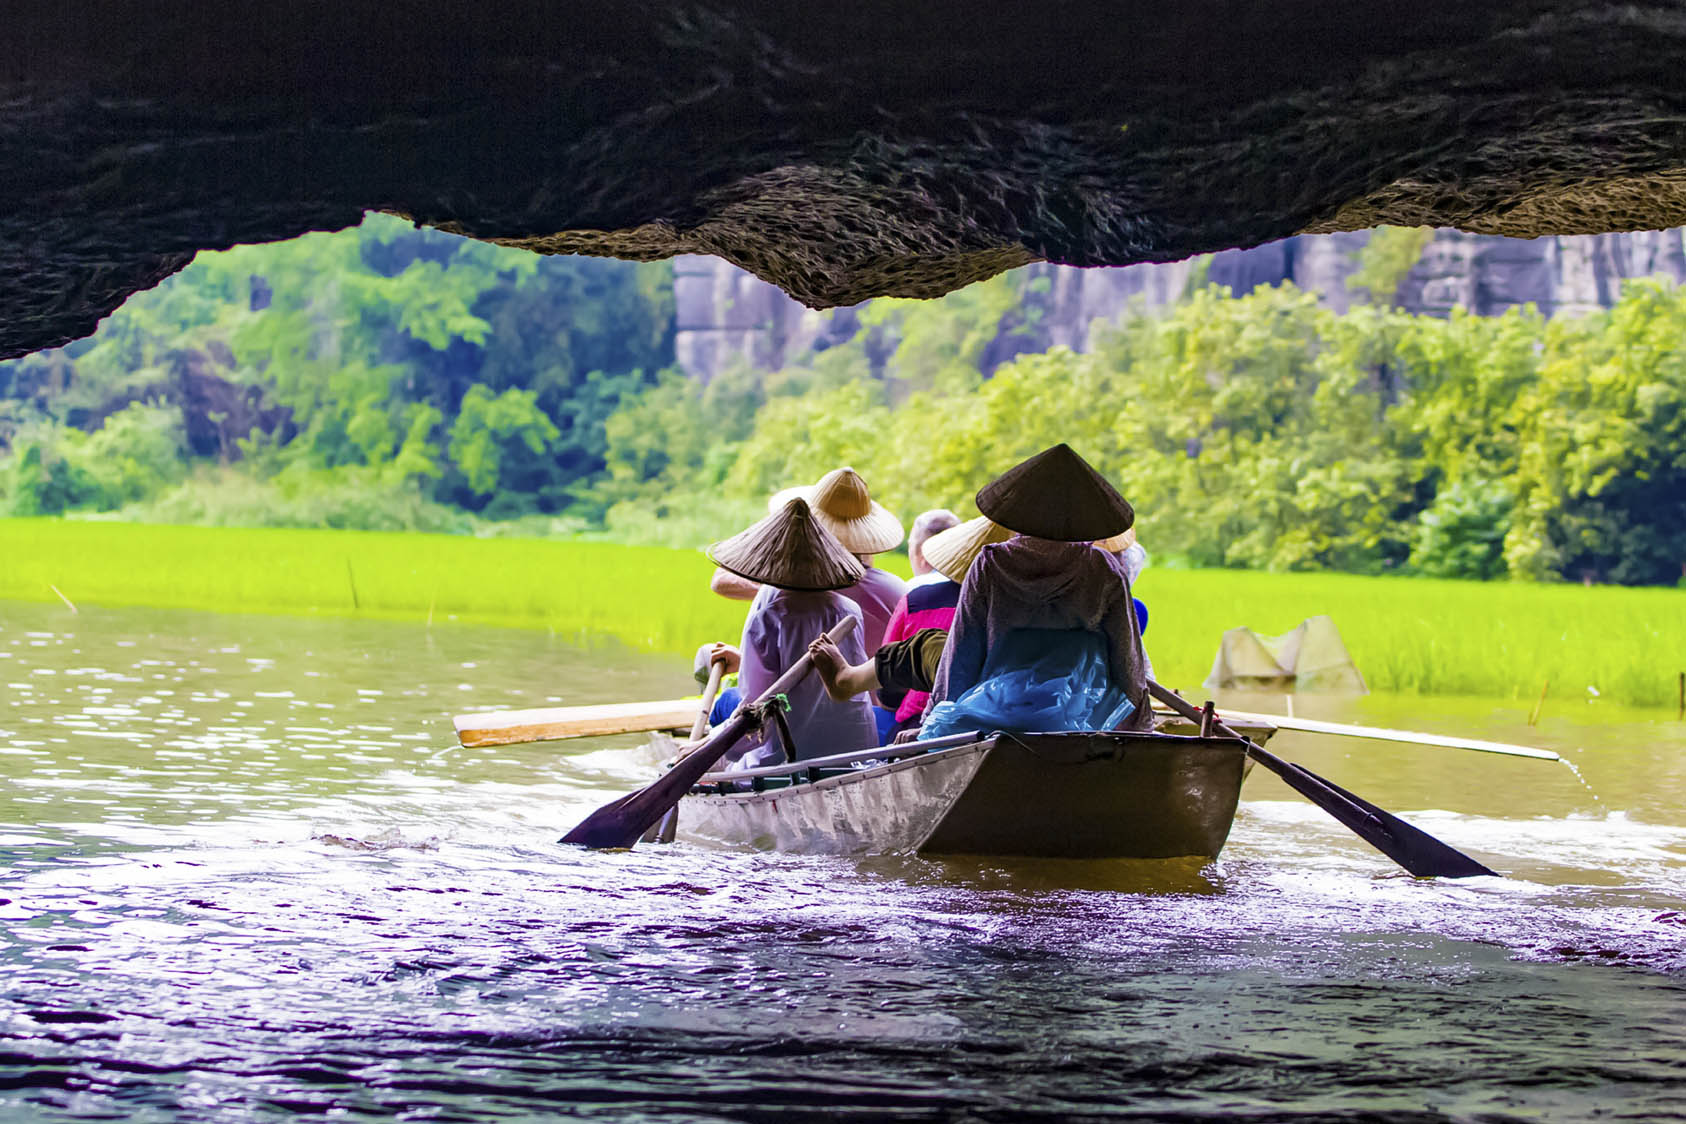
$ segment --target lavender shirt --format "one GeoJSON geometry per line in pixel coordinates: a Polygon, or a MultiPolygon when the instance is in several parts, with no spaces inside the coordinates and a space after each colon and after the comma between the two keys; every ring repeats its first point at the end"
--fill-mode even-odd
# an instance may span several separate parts
{"type": "Polygon", "coordinates": [[[864,617],[864,630],[862,641],[866,656],[870,657],[882,646],[892,616],[906,594],[908,586],[900,577],[871,565],[856,584],[840,591],[858,605],[864,617]]]}
{"type": "MultiPolygon", "coordinates": [[[[741,646],[740,686],[745,700],[755,700],[807,652],[809,643],[850,615],[860,620],[862,610],[849,598],[834,592],[795,592],[765,586],[756,599],[744,627],[741,646]]],[[[877,731],[871,708],[864,695],[843,703],[832,701],[818,675],[810,673],[786,693],[791,707],[786,717],[798,758],[810,758],[877,745],[877,731]]],[[[727,754],[727,761],[741,769],[784,762],[782,742],[776,727],[769,725],[761,745],[744,742],[727,754]]],[[[838,645],[844,658],[852,665],[866,661],[858,627],[838,645]]]]}
{"type": "MultiPolygon", "coordinates": [[[[868,565],[864,575],[854,585],[838,591],[857,606],[863,618],[863,627],[859,636],[866,656],[860,662],[876,653],[883,643],[892,616],[907,592],[908,584],[893,573],[868,565]]],[[[764,607],[769,597],[782,591],[771,585],[762,585],[752,603],[751,615],[764,607]]]]}

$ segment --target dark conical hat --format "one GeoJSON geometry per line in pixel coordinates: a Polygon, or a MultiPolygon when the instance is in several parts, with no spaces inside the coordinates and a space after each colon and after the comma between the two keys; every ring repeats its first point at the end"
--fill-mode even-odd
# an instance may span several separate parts
{"type": "Polygon", "coordinates": [[[1109,483],[1064,442],[1039,453],[1007,471],[976,494],[977,509],[1000,525],[1022,534],[1052,540],[1073,542],[1109,539],[1129,529],[1135,520],[1132,507],[1109,483]]]}
{"type": "Polygon", "coordinates": [[[742,532],[709,547],[709,557],[720,567],[753,581],[793,591],[819,591],[841,589],[855,584],[865,572],[864,565],[818,522],[804,499],[794,498],[777,511],[742,532]]]}

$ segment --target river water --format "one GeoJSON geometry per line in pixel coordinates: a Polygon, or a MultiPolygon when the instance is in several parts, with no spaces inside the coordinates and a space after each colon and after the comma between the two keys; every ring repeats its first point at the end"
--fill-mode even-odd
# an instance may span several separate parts
{"type": "Polygon", "coordinates": [[[1579,768],[1451,751],[1283,734],[1271,746],[1481,858],[1510,877],[1439,883],[1413,880],[1257,769],[1222,860],[1203,869],[1186,864],[850,860],[653,847],[605,855],[558,847],[555,837],[595,805],[650,776],[654,758],[636,740],[456,749],[449,716],[467,709],[672,697],[687,690],[679,661],[611,648],[585,652],[540,633],[347,621],[0,604],[0,1120],[271,1120],[303,1115],[469,1121],[574,1117],[651,1120],[1399,1120],[1680,1119],[1686,1104],[1686,729],[1671,716],[1549,702],[1537,730],[1525,726],[1527,704],[1373,698],[1321,703],[1317,715],[1537,744],[1560,751],[1579,768]]]}

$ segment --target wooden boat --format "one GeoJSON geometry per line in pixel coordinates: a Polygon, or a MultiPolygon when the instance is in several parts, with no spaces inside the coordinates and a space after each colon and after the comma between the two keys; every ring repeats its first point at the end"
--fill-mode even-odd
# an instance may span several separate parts
{"type": "MultiPolygon", "coordinates": [[[[811,853],[852,854],[906,853],[1087,858],[1215,858],[1227,838],[1250,762],[1240,739],[1157,732],[1135,733],[972,734],[708,777],[678,803],[676,837],[696,843],[811,853]]],[[[1274,727],[1245,730],[1256,741],[1266,740],[1274,727]]]]}

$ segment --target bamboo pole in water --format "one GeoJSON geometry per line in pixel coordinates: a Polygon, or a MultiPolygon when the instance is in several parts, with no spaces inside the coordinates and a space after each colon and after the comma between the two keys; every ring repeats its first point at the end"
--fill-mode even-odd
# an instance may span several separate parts
{"type": "Polygon", "coordinates": [[[1549,686],[1549,677],[1543,683],[1539,698],[1531,712],[1527,722],[1530,727],[1536,726],[1540,716],[1549,686]]]}

